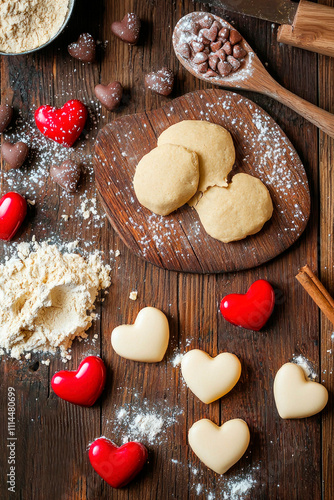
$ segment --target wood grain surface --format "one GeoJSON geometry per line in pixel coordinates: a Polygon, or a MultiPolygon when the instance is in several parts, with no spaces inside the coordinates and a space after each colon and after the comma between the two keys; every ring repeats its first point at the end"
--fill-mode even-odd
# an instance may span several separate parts
{"type": "Polygon", "coordinates": [[[102,198],[102,202],[112,226],[131,250],[143,259],[167,270],[202,273],[225,272],[251,268],[266,262],[285,250],[295,242],[306,227],[310,211],[310,195],[305,171],[296,152],[283,132],[266,113],[252,102],[236,94],[219,90],[210,90],[187,94],[160,109],[142,114],[127,116],[114,121],[102,129],[97,138],[94,149],[94,158],[96,186],[102,198]],[[236,150],[236,165],[231,174],[242,172],[258,177],[268,187],[274,206],[273,216],[257,234],[237,242],[225,244],[209,236],[202,225],[196,211],[187,205],[166,217],[157,216],[139,204],[133,188],[133,179],[136,167],[143,156],[157,146],[157,138],[168,127],[180,121],[189,119],[206,120],[224,127],[231,133],[236,150]]]}
{"type": "MultiPolygon", "coordinates": [[[[294,112],[264,96],[244,93],[267,111],[282,128],[296,149],[305,167],[310,186],[312,207],[310,220],[302,236],[291,248],[269,263],[252,270],[220,275],[187,274],[165,271],[141,260],[130,252],[105,220],[83,219],[78,210],[83,199],[93,200],[97,194],[89,163],[79,193],[69,196],[52,183],[47,173],[49,165],[45,160],[45,177],[35,192],[31,189],[38,151],[27,169],[10,179],[2,171],[1,194],[14,188],[36,202],[15,241],[28,241],[35,235],[37,240],[77,241],[90,251],[99,248],[113,267],[112,286],[104,302],[98,304],[98,317],[91,330],[88,343],[74,342],[71,359],[65,366],[58,356],[32,354],[31,360],[16,361],[5,356],[1,358],[0,464],[0,497],[6,499],[38,500],[155,499],[159,500],[184,499],[232,498],[231,488],[237,479],[250,477],[254,482],[247,493],[239,498],[258,500],[331,500],[334,494],[333,455],[333,328],[323,317],[294,277],[300,267],[307,263],[318,273],[328,289],[334,292],[333,243],[333,142],[294,112]],[[150,453],[149,462],[140,477],[127,488],[115,492],[89,466],[86,448],[95,437],[104,435],[120,443],[129,430],[121,425],[115,414],[122,406],[134,415],[145,408],[164,417],[165,429],[152,445],[146,442],[150,453]],[[274,376],[280,366],[298,353],[306,356],[330,393],[330,402],[322,414],[304,420],[286,421],[280,419],[275,408],[272,390],[274,376]],[[218,424],[231,418],[244,418],[252,429],[249,451],[222,479],[202,465],[187,446],[187,430],[193,422],[204,417],[210,418],[218,424]],[[220,401],[207,406],[199,402],[185,387],[178,366],[173,366],[174,354],[201,347],[212,355],[228,350],[240,357],[243,368],[240,383],[220,401]],[[164,362],[148,366],[121,359],[111,350],[110,333],[115,326],[134,320],[139,310],[146,305],[159,306],[169,317],[171,328],[171,340],[164,362]],[[108,368],[107,388],[98,404],[89,409],[72,406],[57,398],[50,388],[50,380],[54,372],[66,367],[73,370],[87,354],[101,354],[108,368]],[[243,292],[257,278],[269,279],[277,292],[277,306],[265,330],[256,333],[239,329],[225,322],[218,311],[219,300],[228,292],[243,292]],[[7,491],[7,387],[16,389],[16,494],[7,491]],[[137,289],[139,299],[134,303],[128,299],[130,291],[137,289]],[[61,214],[72,216],[66,225],[61,214]],[[122,254],[114,260],[117,248],[122,254]],[[48,357],[50,366],[42,364],[48,357]]],[[[90,154],[98,129],[120,116],[159,108],[171,100],[144,90],[144,74],[168,64],[176,73],[176,85],[172,98],[191,91],[211,88],[207,83],[195,79],[180,66],[173,53],[171,40],[173,27],[183,14],[208,7],[188,0],[125,0],[121,2],[115,0],[79,1],[69,28],[52,46],[32,56],[2,57],[0,62],[2,101],[13,94],[17,126],[31,120],[35,107],[45,103],[59,106],[73,96],[89,104],[91,115],[86,138],[77,145],[90,154]],[[110,23],[135,10],[143,20],[142,38],[138,46],[132,48],[111,36],[110,23]],[[107,83],[119,79],[126,89],[122,107],[115,113],[97,111],[93,88],[97,82],[107,83]],[[65,47],[85,30],[101,41],[98,62],[87,66],[69,57],[65,47]]],[[[276,43],[277,26],[215,9],[216,13],[233,23],[249,42],[273,76],[288,89],[313,103],[334,112],[333,60],[276,43]]],[[[2,242],[0,255],[5,256],[12,247],[2,242]]],[[[97,212],[103,217],[103,210],[98,201],[97,212]]]]}

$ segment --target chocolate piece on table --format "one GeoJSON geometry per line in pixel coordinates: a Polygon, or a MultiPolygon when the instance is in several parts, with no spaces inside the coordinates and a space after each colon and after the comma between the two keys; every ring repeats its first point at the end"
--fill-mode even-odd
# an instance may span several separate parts
{"type": "Polygon", "coordinates": [[[13,107],[7,104],[3,104],[5,105],[0,105],[0,133],[1,133],[7,128],[11,121],[13,116],[13,107]]]}
{"type": "Polygon", "coordinates": [[[99,84],[95,86],[95,94],[97,98],[101,103],[104,106],[111,111],[117,108],[121,101],[123,93],[123,88],[120,82],[116,81],[107,85],[99,84]]]}
{"type": "Polygon", "coordinates": [[[140,18],[134,13],[127,13],[121,21],[117,21],[112,23],[111,28],[112,33],[123,41],[128,43],[134,45],[138,42],[141,24],[140,18]]]}
{"type": "Polygon", "coordinates": [[[158,71],[150,73],[145,76],[145,87],[157,93],[162,95],[167,96],[172,92],[174,83],[174,76],[173,71],[165,67],[158,71]]]}
{"type": "Polygon", "coordinates": [[[76,191],[78,183],[80,178],[81,172],[81,165],[73,160],[66,160],[59,166],[50,166],[50,175],[52,179],[68,192],[72,192],[76,191]]]}
{"type": "Polygon", "coordinates": [[[86,62],[90,62],[88,63],[94,62],[96,53],[96,43],[93,37],[88,33],[84,33],[79,36],[77,42],[71,43],[68,47],[68,51],[71,56],[81,61],[86,62]]]}
{"type": "Polygon", "coordinates": [[[1,153],[3,158],[9,166],[9,169],[15,169],[21,167],[26,159],[29,153],[29,148],[26,143],[20,141],[14,144],[9,142],[4,142],[1,148],[1,153]]]}

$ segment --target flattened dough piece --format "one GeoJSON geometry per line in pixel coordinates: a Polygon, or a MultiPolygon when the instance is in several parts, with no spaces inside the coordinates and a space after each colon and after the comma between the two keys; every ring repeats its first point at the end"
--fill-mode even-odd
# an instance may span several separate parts
{"type": "Polygon", "coordinates": [[[165,144],[154,149],[144,156],[140,161],[137,166],[133,182],[136,195],[140,203],[154,213],[165,216],[169,214],[183,205],[196,193],[199,180],[199,172],[198,157],[196,153],[178,145],[169,144],[165,144]]]}
{"type": "Polygon", "coordinates": [[[239,173],[234,176],[227,188],[219,187],[212,187],[207,190],[199,201],[195,208],[205,229],[210,236],[225,243],[240,240],[261,230],[266,221],[270,219],[272,215],[273,209],[272,201],[268,190],[264,184],[259,179],[244,173],[239,173]]]}
{"type": "MultiPolygon", "coordinates": [[[[223,127],[206,121],[194,120],[186,120],[171,126],[162,133],[158,139],[158,146],[165,144],[178,144],[198,153],[200,177],[198,189],[199,192],[205,192],[208,187],[213,186],[227,186],[227,177],[233,166],[235,161],[235,150],[231,134],[223,127]]],[[[193,206],[197,201],[198,195],[188,203],[193,206]]]]}

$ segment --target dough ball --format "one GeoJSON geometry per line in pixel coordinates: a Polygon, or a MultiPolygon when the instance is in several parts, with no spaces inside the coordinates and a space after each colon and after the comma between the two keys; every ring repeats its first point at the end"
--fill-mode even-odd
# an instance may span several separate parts
{"type": "Polygon", "coordinates": [[[197,154],[181,146],[171,144],[167,144],[156,148],[151,151],[142,158],[137,166],[133,182],[136,195],[140,203],[153,212],[160,215],[167,215],[183,205],[196,193],[199,180],[199,170],[197,154]]]}
{"type": "Polygon", "coordinates": [[[225,243],[242,239],[250,235],[257,233],[272,216],[273,208],[272,201],[268,190],[264,184],[259,179],[244,173],[239,173],[234,176],[228,187],[212,187],[207,190],[199,201],[195,208],[205,229],[210,236],[225,243]]]}
{"type": "MultiPolygon", "coordinates": [[[[233,166],[235,161],[235,150],[231,134],[223,127],[206,121],[186,120],[173,125],[164,131],[160,136],[158,140],[158,146],[169,143],[183,146],[197,153],[199,160],[199,165],[200,177],[198,191],[204,193],[209,186],[227,186],[227,177],[233,166]]],[[[189,204],[194,205],[199,197],[197,195],[189,204]]]]}

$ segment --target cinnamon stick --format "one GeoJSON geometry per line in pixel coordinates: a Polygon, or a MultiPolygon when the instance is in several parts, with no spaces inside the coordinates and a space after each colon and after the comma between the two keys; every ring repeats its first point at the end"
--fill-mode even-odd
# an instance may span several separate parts
{"type": "Polygon", "coordinates": [[[310,296],[322,311],[329,320],[334,324],[334,300],[333,298],[326,289],[321,282],[312,271],[308,265],[302,267],[299,272],[296,276],[296,278],[301,284],[310,296]]]}

